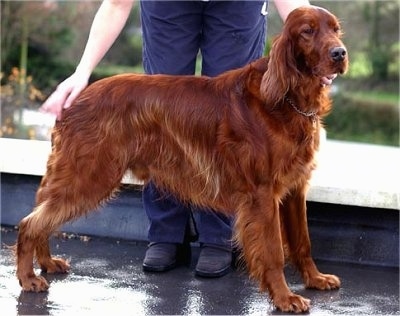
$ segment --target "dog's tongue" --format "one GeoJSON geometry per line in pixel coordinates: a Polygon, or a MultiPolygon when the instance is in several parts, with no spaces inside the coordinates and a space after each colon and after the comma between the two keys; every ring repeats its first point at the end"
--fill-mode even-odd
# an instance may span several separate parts
{"type": "Polygon", "coordinates": [[[323,77],[322,78],[322,83],[325,85],[331,85],[334,79],[336,78],[337,74],[333,74],[323,77]]]}

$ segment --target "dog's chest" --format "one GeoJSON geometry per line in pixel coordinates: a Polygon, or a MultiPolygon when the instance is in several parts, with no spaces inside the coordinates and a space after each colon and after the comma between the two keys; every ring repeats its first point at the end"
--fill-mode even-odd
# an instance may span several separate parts
{"type": "MultiPolygon", "coordinates": [[[[303,183],[311,177],[311,173],[315,166],[315,161],[314,157],[318,142],[315,135],[310,135],[310,137],[286,142],[282,147],[282,151],[274,164],[276,168],[274,171],[274,177],[275,183],[284,188],[289,189],[296,186],[300,183],[303,183]]],[[[316,132],[312,133],[316,135],[316,132]]]]}

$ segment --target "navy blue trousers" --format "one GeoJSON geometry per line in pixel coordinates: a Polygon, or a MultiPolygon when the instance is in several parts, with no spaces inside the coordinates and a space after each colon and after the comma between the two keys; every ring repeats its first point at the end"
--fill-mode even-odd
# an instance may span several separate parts
{"type": "MultiPolygon", "coordinates": [[[[140,1],[143,36],[143,64],[145,72],[149,74],[159,74],[190,75],[195,73],[197,55],[201,52],[202,62],[202,75],[215,76],[225,71],[241,67],[263,55],[266,37],[266,21],[265,16],[262,12],[264,1],[205,1],[198,0],[190,1],[147,1],[140,1]]],[[[144,189],[143,194],[144,207],[150,222],[148,237],[150,242],[183,243],[191,211],[196,213],[196,225],[200,243],[207,243],[230,247],[232,235],[232,219],[212,211],[206,211],[182,204],[171,195],[161,194],[151,181],[144,189]]]]}

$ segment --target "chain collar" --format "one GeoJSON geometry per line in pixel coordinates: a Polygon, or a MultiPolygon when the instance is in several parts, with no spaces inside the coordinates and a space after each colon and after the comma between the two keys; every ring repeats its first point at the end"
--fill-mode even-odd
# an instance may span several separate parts
{"type": "Polygon", "coordinates": [[[316,123],[317,111],[315,111],[305,112],[299,109],[295,104],[293,100],[286,96],[285,95],[284,100],[288,102],[296,112],[306,117],[310,117],[314,123],[315,121],[316,123]]]}

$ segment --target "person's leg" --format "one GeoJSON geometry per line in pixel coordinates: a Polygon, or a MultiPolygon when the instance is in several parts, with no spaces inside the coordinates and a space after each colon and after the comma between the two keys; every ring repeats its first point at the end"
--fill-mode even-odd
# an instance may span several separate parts
{"type": "Polygon", "coordinates": [[[196,214],[197,226],[199,237],[198,241],[202,244],[213,244],[221,246],[223,248],[230,249],[232,242],[232,232],[231,228],[232,224],[232,218],[223,215],[214,211],[195,208],[196,214]]]}
{"type": "MultiPolygon", "coordinates": [[[[143,36],[143,64],[145,72],[149,74],[168,74],[181,75],[194,74],[196,59],[199,48],[201,21],[201,7],[198,2],[162,1],[140,1],[143,36]]],[[[190,255],[190,248],[181,246],[185,241],[185,234],[190,214],[190,208],[183,205],[172,196],[161,193],[152,182],[144,187],[143,194],[144,208],[150,222],[148,237],[150,243],[143,262],[143,268],[147,271],[165,271],[173,268],[176,264],[181,247],[189,253],[186,257],[190,255]]]]}
{"type": "MultiPolygon", "coordinates": [[[[202,75],[215,76],[225,71],[241,67],[262,56],[264,51],[266,31],[266,25],[265,16],[262,12],[264,1],[212,1],[207,3],[205,7],[203,28],[201,44],[202,62],[202,75]]],[[[196,275],[210,277],[221,276],[228,273],[232,258],[232,248],[231,241],[232,237],[231,226],[232,220],[223,215],[212,212],[200,212],[198,216],[199,220],[198,224],[199,238],[202,248],[196,268],[196,275]]]]}
{"type": "Polygon", "coordinates": [[[265,48],[266,34],[266,17],[264,12],[262,12],[264,4],[263,0],[255,1],[209,1],[204,14],[204,21],[201,44],[202,63],[202,75],[215,76],[225,71],[241,67],[262,56],[265,48]]]}
{"type": "Polygon", "coordinates": [[[174,268],[179,261],[188,262],[191,254],[190,249],[187,245],[183,245],[187,231],[188,220],[190,219],[190,209],[180,203],[172,196],[167,196],[158,190],[154,183],[151,182],[145,186],[143,193],[143,204],[150,223],[149,225],[148,236],[150,243],[143,262],[143,268],[145,271],[162,272],[174,268]]]}
{"type": "Polygon", "coordinates": [[[178,244],[183,242],[185,235],[185,230],[189,217],[189,209],[180,203],[171,195],[167,196],[160,192],[154,184],[151,181],[146,187],[143,193],[143,204],[149,218],[150,223],[148,235],[149,233],[150,242],[157,243],[171,243],[178,244]]]}
{"type": "Polygon", "coordinates": [[[201,210],[196,213],[197,225],[199,236],[199,241],[201,246],[201,250],[195,272],[197,276],[208,277],[219,277],[224,275],[229,271],[232,260],[232,218],[223,215],[210,210],[201,210]]]}
{"type": "Polygon", "coordinates": [[[146,73],[151,74],[190,75],[195,73],[196,58],[199,51],[202,20],[202,1],[141,1],[141,20],[143,35],[143,65],[146,73]]]}

